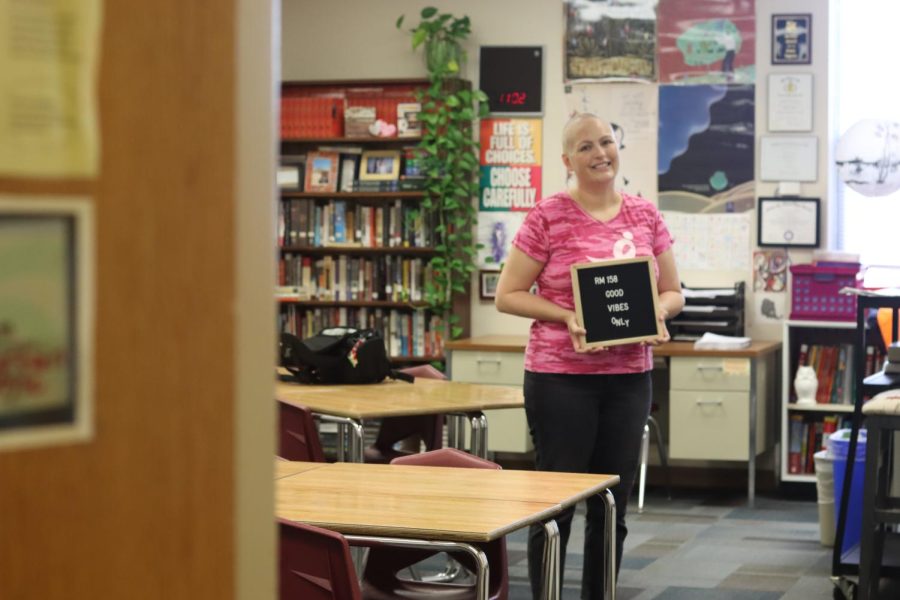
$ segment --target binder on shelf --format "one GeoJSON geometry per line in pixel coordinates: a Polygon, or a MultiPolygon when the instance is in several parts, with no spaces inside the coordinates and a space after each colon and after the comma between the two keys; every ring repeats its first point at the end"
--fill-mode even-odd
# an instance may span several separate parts
{"type": "Polygon", "coordinates": [[[742,337],[744,333],[744,318],[745,286],[744,282],[736,282],[733,288],[697,288],[683,287],[682,292],[685,298],[685,306],[680,314],[667,322],[667,327],[673,340],[680,341],[697,341],[706,333],[742,337]]]}

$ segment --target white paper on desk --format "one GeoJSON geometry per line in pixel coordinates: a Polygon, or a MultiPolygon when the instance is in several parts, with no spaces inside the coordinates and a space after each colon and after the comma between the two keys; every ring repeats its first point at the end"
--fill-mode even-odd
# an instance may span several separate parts
{"type": "Polygon", "coordinates": [[[682,288],[682,295],[686,298],[714,298],[720,296],[732,296],[736,294],[735,289],[731,288],[694,290],[689,288],[682,288]]]}
{"type": "Polygon", "coordinates": [[[707,332],[698,340],[694,344],[694,348],[700,350],[730,350],[746,348],[750,346],[752,340],[748,337],[744,337],[728,336],[707,332]]]}

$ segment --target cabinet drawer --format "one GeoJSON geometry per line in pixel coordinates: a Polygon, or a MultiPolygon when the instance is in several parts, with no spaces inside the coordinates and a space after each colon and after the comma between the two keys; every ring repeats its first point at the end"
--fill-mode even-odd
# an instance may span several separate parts
{"type": "Polygon", "coordinates": [[[450,355],[451,363],[451,378],[455,381],[478,383],[487,383],[509,385],[522,385],[524,377],[524,354],[520,352],[497,352],[463,351],[453,350],[450,355]]]}
{"type": "Polygon", "coordinates": [[[745,391],[750,389],[750,358],[700,357],[672,357],[670,367],[670,390],[702,390],[745,391]]]}
{"type": "Polygon", "coordinates": [[[670,391],[670,457],[675,459],[718,460],[748,460],[749,448],[749,397],[745,392],[713,391],[670,391]]]}

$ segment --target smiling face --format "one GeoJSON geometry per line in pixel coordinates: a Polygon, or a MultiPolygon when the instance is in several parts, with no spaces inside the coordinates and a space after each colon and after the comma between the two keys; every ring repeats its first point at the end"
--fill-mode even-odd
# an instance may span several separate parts
{"type": "Polygon", "coordinates": [[[563,161],[567,168],[575,174],[579,186],[613,182],[619,167],[618,145],[610,125],[595,116],[582,115],[573,119],[565,127],[563,140],[564,146],[563,161]]]}

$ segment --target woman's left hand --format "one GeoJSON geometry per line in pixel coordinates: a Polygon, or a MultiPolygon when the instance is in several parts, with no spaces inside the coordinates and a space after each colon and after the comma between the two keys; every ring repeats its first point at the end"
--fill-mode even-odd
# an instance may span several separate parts
{"type": "Polygon", "coordinates": [[[665,308],[661,307],[659,309],[658,319],[660,322],[660,328],[663,334],[653,339],[645,341],[645,344],[653,346],[658,346],[671,340],[671,337],[666,326],[665,322],[668,317],[668,312],[665,308]]]}

